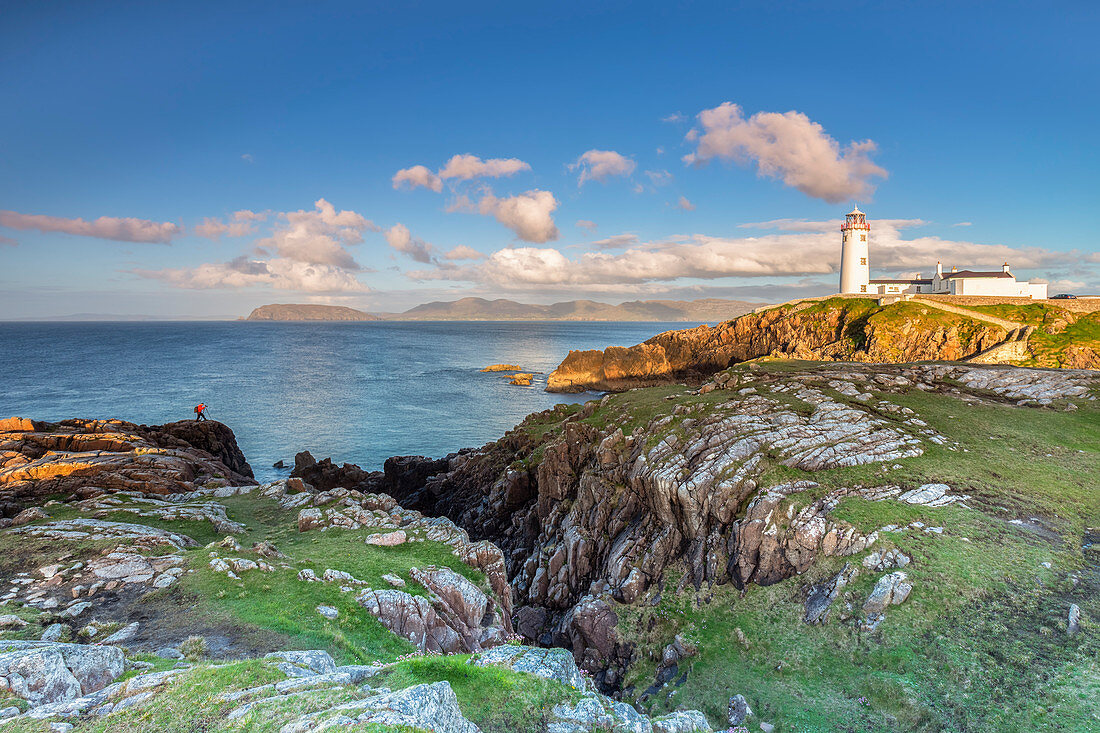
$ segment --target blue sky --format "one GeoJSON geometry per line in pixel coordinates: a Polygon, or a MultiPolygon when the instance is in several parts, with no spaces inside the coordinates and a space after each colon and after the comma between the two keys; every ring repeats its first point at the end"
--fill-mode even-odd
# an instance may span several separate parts
{"type": "Polygon", "coordinates": [[[1011,262],[1017,275],[1048,279],[1055,290],[1100,291],[1100,148],[1096,133],[1100,107],[1100,11],[1095,3],[557,3],[533,10],[528,3],[8,3],[0,11],[0,319],[84,313],[236,316],[266,302],[331,302],[374,310],[401,310],[420,302],[474,295],[543,302],[584,297],[607,301],[718,296],[777,300],[834,289],[839,255],[837,221],[856,200],[872,219],[875,274],[929,271],[938,259],[970,268],[1011,262]],[[427,186],[395,185],[395,174],[424,165],[427,186]]]}

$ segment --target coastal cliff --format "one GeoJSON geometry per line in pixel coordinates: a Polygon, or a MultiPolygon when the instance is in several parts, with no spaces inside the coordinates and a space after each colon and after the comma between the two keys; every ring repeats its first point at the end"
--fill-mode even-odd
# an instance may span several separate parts
{"type": "Polygon", "coordinates": [[[548,377],[547,392],[613,391],[704,378],[730,365],[763,357],[878,363],[905,363],[936,360],[957,361],[976,356],[1008,340],[1018,330],[1027,330],[1032,339],[1020,364],[1076,368],[1100,368],[1100,314],[1077,314],[1049,305],[944,310],[935,303],[916,301],[879,305],[875,299],[837,297],[816,302],[804,301],[746,315],[719,325],[665,332],[635,346],[571,352],[548,377]],[[1018,320],[1000,317],[1004,311],[1018,320]]]}
{"type": "Polygon", "coordinates": [[[247,477],[229,428],[212,422],[146,427],[116,421],[2,422],[4,518],[0,523],[0,576],[10,582],[0,623],[0,676],[9,679],[15,730],[40,730],[38,721],[69,720],[81,731],[166,729],[175,715],[202,722],[204,731],[314,730],[329,720],[486,733],[702,732],[747,725],[782,730],[1002,730],[1072,730],[1100,714],[1083,670],[1100,654],[1100,558],[1095,551],[1100,515],[1093,478],[1100,470],[1100,372],[943,363],[907,365],[773,361],[722,369],[696,389],[668,384],[534,413],[497,441],[440,458],[391,457],[379,472],[298,453],[292,477],[258,486],[247,477]]]}
{"type": "MultiPolygon", "coordinates": [[[[870,685],[857,645],[870,643],[868,654],[897,654],[931,634],[944,651],[936,660],[953,674],[964,674],[952,650],[976,645],[995,655],[1003,640],[984,626],[979,639],[947,629],[1010,623],[1022,611],[1019,598],[1000,583],[1045,571],[1033,554],[1036,533],[1045,533],[1040,555],[1059,552],[1100,519],[1094,500],[1073,504],[1093,491],[1085,474],[1100,468],[1087,447],[1100,441],[1093,425],[1100,373],[1022,369],[1009,366],[924,364],[910,366],[788,362],[744,365],[720,372],[696,391],[673,385],[637,390],[533,415],[497,442],[440,459],[392,457],[380,473],[303,456],[295,472],[308,482],[386,492],[407,507],[443,516],[502,549],[514,596],[514,629],[530,642],[568,648],[603,690],[657,712],[685,703],[722,720],[726,699],[714,691],[739,692],[813,728],[851,713],[808,714],[783,696],[805,694],[795,676],[824,674],[834,684],[870,685]],[[810,671],[818,654],[834,660],[828,673],[810,671]],[[787,682],[774,682],[779,662],[787,682]]],[[[953,713],[912,702],[905,713],[951,728],[973,715],[992,720],[998,713],[961,704],[953,713]]],[[[1049,620],[1081,612],[1051,593],[1034,612],[1049,620]]],[[[945,677],[907,671],[904,684],[939,690],[945,677]]],[[[1075,605],[1100,579],[1065,569],[1080,586],[1075,605]]],[[[967,668],[976,685],[1002,685],[996,673],[967,668]]],[[[1073,562],[1093,563],[1087,550],[1073,562]]]]}

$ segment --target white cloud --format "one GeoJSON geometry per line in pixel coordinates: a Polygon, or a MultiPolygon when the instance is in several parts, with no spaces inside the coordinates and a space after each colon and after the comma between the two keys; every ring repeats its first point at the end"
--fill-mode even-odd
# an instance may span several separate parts
{"type": "Polygon", "coordinates": [[[423,165],[416,165],[409,168],[399,170],[392,178],[393,189],[399,189],[403,183],[410,188],[422,186],[438,193],[442,191],[442,181],[439,176],[423,165]]]}
{"type": "Polygon", "coordinates": [[[19,230],[35,230],[45,233],[52,233],[56,232],[110,240],[143,243],[168,243],[183,232],[179,225],[168,222],[157,222],[135,218],[117,218],[104,216],[90,222],[80,218],[73,219],[46,215],[24,214],[12,211],[2,210],[0,214],[0,225],[19,230]]]}
{"type": "Polygon", "coordinates": [[[676,112],[661,118],[661,122],[671,123],[675,123],[685,121],[687,117],[680,112],[676,112]]]}
{"type": "Polygon", "coordinates": [[[972,222],[966,221],[962,221],[964,222],[959,222],[953,225],[955,227],[967,227],[972,226],[972,222]]]}
{"type": "Polygon", "coordinates": [[[454,155],[438,173],[439,177],[443,179],[453,179],[468,180],[475,178],[492,177],[508,177],[525,170],[530,170],[530,165],[525,162],[515,158],[482,160],[478,157],[470,154],[454,155]]]}
{"type": "Polygon", "coordinates": [[[579,228],[584,228],[590,231],[595,231],[597,228],[597,224],[593,221],[581,219],[576,221],[575,226],[579,228]]]}
{"type": "Polygon", "coordinates": [[[443,254],[444,259],[453,261],[462,260],[471,260],[484,259],[486,255],[466,245],[459,245],[443,254]]]}
{"type": "Polygon", "coordinates": [[[688,211],[693,211],[697,208],[693,203],[688,200],[685,196],[681,195],[677,203],[677,207],[683,210],[688,211]]]}
{"type": "Polygon", "coordinates": [[[431,263],[434,247],[430,244],[412,236],[410,231],[404,224],[398,223],[385,232],[385,237],[390,247],[411,257],[415,260],[422,263],[431,263]]]}
{"type": "Polygon", "coordinates": [[[379,227],[361,215],[351,210],[336,211],[333,205],[324,199],[318,199],[312,211],[301,210],[279,214],[285,223],[276,227],[269,237],[256,241],[256,246],[260,252],[274,251],[281,257],[303,263],[317,265],[329,265],[352,271],[361,269],[345,246],[361,243],[363,231],[378,231],[379,227]]]}
{"type": "Polygon", "coordinates": [[[631,159],[626,157],[615,151],[592,149],[582,154],[574,163],[569,166],[570,170],[580,169],[579,185],[583,185],[587,181],[592,180],[604,182],[609,178],[615,176],[628,176],[636,169],[636,163],[631,159]]]}
{"type": "Polygon", "coordinates": [[[499,198],[488,192],[478,203],[477,208],[482,215],[493,215],[500,223],[513,230],[520,239],[528,242],[541,243],[558,239],[559,233],[551,214],[558,207],[558,202],[551,192],[537,189],[514,196],[499,198]]]}
{"type": "Polygon", "coordinates": [[[422,186],[438,193],[442,191],[443,181],[452,179],[466,181],[477,178],[489,178],[510,177],[521,171],[530,170],[530,164],[515,158],[493,158],[484,160],[472,154],[455,155],[437,172],[433,172],[425,166],[419,165],[400,170],[393,176],[392,183],[395,190],[404,184],[411,188],[422,186]]]}
{"type": "Polygon", "coordinates": [[[592,245],[601,249],[607,249],[622,248],[637,244],[640,238],[635,234],[631,233],[624,233],[593,242],[592,245]]]}
{"type": "Polygon", "coordinates": [[[241,210],[234,213],[226,223],[215,217],[205,217],[203,223],[193,227],[192,232],[199,236],[215,240],[224,235],[235,237],[247,236],[255,232],[256,223],[266,218],[266,213],[259,213],[248,210],[241,210]]]}
{"type": "Polygon", "coordinates": [[[7,246],[17,246],[19,242],[6,236],[0,235],[0,245],[7,246]]]}
{"type": "Polygon", "coordinates": [[[869,200],[874,188],[869,179],[888,175],[885,170],[871,161],[869,156],[877,149],[873,141],[851,142],[842,150],[838,142],[826,133],[821,125],[812,121],[804,114],[794,111],[783,113],[759,112],[746,119],[738,105],[727,102],[715,108],[705,110],[698,115],[702,130],[693,129],[686,138],[696,144],[696,151],[683,157],[686,163],[700,165],[714,158],[736,161],[743,164],[756,162],[759,175],[778,179],[810,196],[835,204],[851,199],[869,200]]]}
{"type": "Polygon", "coordinates": [[[168,269],[156,271],[135,271],[141,276],[160,280],[182,288],[203,289],[226,288],[234,289],[263,286],[278,289],[317,293],[344,292],[365,292],[369,289],[361,283],[347,270],[331,265],[310,264],[284,258],[258,260],[241,257],[226,263],[210,263],[187,269],[168,269]]]}
{"type": "Polygon", "coordinates": [[[250,164],[254,162],[254,157],[252,154],[246,153],[240,156],[243,161],[250,164]]]}

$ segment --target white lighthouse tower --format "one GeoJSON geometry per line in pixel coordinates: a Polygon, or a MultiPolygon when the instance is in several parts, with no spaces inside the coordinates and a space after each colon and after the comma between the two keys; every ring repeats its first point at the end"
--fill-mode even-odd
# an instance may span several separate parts
{"type": "Polygon", "coordinates": [[[868,239],[870,228],[864,213],[854,206],[853,211],[846,215],[845,223],[841,226],[842,238],[842,246],[840,276],[840,294],[854,294],[867,293],[869,289],[869,258],[868,239]]]}

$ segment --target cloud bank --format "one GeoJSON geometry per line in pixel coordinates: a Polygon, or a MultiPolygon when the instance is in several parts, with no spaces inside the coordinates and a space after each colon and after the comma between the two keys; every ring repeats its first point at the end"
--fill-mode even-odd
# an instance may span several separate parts
{"type": "Polygon", "coordinates": [[[256,224],[266,218],[266,213],[258,213],[247,210],[238,210],[226,222],[214,217],[205,217],[203,223],[193,227],[192,232],[198,236],[214,240],[220,239],[221,236],[240,237],[255,233],[256,224]]]}
{"type": "MultiPolygon", "coordinates": [[[[315,293],[363,292],[367,289],[355,276],[362,268],[347,248],[362,242],[364,232],[380,230],[373,222],[352,210],[338,210],[324,198],[316,201],[313,209],[285,212],[274,215],[277,221],[269,235],[254,242],[253,252],[223,263],[206,263],[193,268],[134,271],[139,275],[164,281],[180,287],[197,288],[237,288],[262,286],[315,293]]],[[[234,222],[252,224],[266,216],[244,211],[234,215],[234,222]]],[[[227,225],[216,221],[209,229],[212,233],[227,225]]]]}
{"type": "Polygon", "coordinates": [[[118,241],[141,243],[170,243],[172,239],[182,233],[182,229],[179,225],[168,222],[157,222],[136,218],[117,218],[104,216],[90,222],[80,218],[73,219],[46,215],[26,214],[4,210],[0,212],[0,225],[19,230],[35,230],[45,233],[62,233],[118,241]]]}
{"type": "MultiPolygon", "coordinates": [[[[644,243],[630,240],[631,235],[621,235],[594,243],[601,248],[628,247],[620,252],[586,252],[572,259],[555,248],[518,247],[499,250],[478,264],[408,273],[417,280],[449,280],[489,285],[505,290],[590,288],[625,291],[650,284],[735,277],[807,277],[831,275],[839,268],[839,248],[837,233],[840,220],[817,222],[801,222],[802,230],[769,234],[759,237],[727,238],[693,234],[644,243]]],[[[930,274],[937,261],[966,267],[995,267],[1007,260],[1020,269],[1067,263],[1076,259],[1078,255],[1032,247],[1017,248],[928,237],[904,238],[900,230],[923,223],[919,220],[875,220],[871,239],[872,267],[930,274]]]]}

